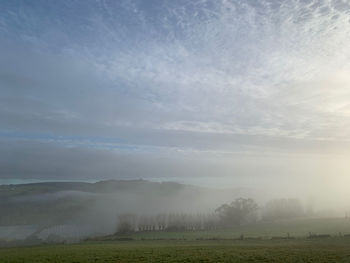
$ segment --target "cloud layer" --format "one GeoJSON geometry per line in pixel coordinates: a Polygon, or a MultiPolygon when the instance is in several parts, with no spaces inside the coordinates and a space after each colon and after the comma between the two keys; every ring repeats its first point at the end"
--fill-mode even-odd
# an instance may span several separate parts
{"type": "MultiPolygon", "coordinates": [[[[296,174],[317,174],[316,169],[309,171],[308,166],[317,165],[322,155],[341,156],[339,160],[348,154],[350,79],[350,7],[346,0],[317,0],[209,1],[100,1],[34,1],[4,1],[0,4],[3,14],[0,19],[0,117],[1,155],[5,156],[0,167],[0,178],[44,178],[49,179],[71,178],[163,178],[201,176],[205,177],[230,176],[233,182],[259,181],[258,176],[278,178],[282,173],[292,177],[296,174]],[[300,169],[292,173],[294,163],[300,164],[300,169]]],[[[349,168],[343,162],[344,172],[349,168]]]]}

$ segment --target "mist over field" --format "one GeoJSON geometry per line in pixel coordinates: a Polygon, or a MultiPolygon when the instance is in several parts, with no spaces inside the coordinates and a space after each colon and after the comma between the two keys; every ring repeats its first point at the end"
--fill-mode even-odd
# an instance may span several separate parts
{"type": "MultiPolygon", "coordinates": [[[[211,230],[223,227],[234,227],[231,223],[236,220],[240,226],[288,219],[348,218],[350,214],[350,3],[345,0],[217,0],[154,0],[18,1],[2,0],[0,7],[0,240],[46,239],[55,234],[69,241],[124,232],[176,230],[211,230]],[[236,218],[241,204],[250,204],[251,214],[236,218]]],[[[329,227],[331,233],[343,231],[342,224],[335,221],[334,227],[329,227]]]]}
{"type": "Polygon", "coordinates": [[[24,239],[36,232],[44,241],[50,233],[56,234],[73,241],[90,236],[113,234],[117,232],[118,216],[125,214],[133,214],[143,216],[152,216],[160,214],[177,214],[184,213],[193,215],[213,213],[215,209],[224,202],[240,196],[258,196],[262,194],[246,189],[220,190],[204,188],[168,182],[162,183],[157,183],[140,180],[133,181],[104,181],[96,183],[44,183],[25,185],[9,185],[0,186],[0,195],[1,199],[0,206],[2,212],[0,218],[0,238],[7,239],[24,239]]]}
{"type": "MultiPolygon", "coordinates": [[[[250,188],[240,188],[224,189],[212,188],[168,182],[154,182],[143,180],[110,180],[93,183],[75,182],[47,182],[23,184],[0,185],[0,244],[10,244],[14,245],[35,244],[42,242],[78,242],[85,239],[116,234],[124,232],[123,227],[127,226],[127,232],[162,231],[215,231],[227,226],[231,227],[258,228],[258,232],[250,231],[252,235],[262,234],[271,236],[282,233],[291,233],[298,236],[303,236],[315,230],[327,229],[331,234],[348,233],[350,225],[350,214],[347,206],[330,206],[317,204],[313,198],[304,199],[300,197],[291,198],[275,192],[250,188]],[[246,200],[253,200],[256,204],[256,210],[249,211],[236,223],[235,218],[228,218],[222,217],[218,209],[224,205],[241,199],[246,200]],[[274,225],[282,223],[281,229],[271,229],[270,224],[274,225]],[[290,225],[296,223],[296,228],[290,225]],[[308,227],[306,232],[305,223],[308,227]]],[[[237,210],[239,215],[243,210],[237,210]]]]}

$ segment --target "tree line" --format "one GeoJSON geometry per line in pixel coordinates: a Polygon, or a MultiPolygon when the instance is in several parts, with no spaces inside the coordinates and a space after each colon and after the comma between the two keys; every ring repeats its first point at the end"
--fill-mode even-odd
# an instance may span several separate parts
{"type": "Polygon", "coordinates": [[[210,230],[218,228],[218,218],[216,214],[196,214],[174,213],[169,213],[167,214],[160,214],[153,216],[139,216],[135,214],[124,214],[119,216],[118,229],[119,233],[135,232],[140,231],[187,231],[210,230]]]}
{"type": "Polygon", "coordinates": [[[275,199],[270,201],[263,207],[259,207],[255,200],[248,198],[238,198],[230,203],[221,205],[211,213],[205,214],[168,213],[168,214],[147,215],[125,214],[119,215],[117,231],[120,233],[143,231],[187,231],[210,230],[227,227],[239,226],[245,224],[252,224],[261,221],[271,221],[284,219],[288,219],[306,216],[307,214],[301,202],[297,199],[275,199]]]}

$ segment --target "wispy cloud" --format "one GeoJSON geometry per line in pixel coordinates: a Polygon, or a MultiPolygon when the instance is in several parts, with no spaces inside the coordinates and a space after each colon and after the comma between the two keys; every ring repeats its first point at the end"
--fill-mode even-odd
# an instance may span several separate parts
{"type": "MultiPolygon", "coordinates": [[[[274,153],[289,152],[290,154],[327,153],[331,147],[339,153],[346,152],[350,127],[349,115],[350,55],[350,7],[347,1],[314,0],[214,1],[104,1],[17,2],[4,1],[0,4],[3,14],[0,19],[0,122],[3,142],[21,132],[21,137],[15,140],[36,143],[78,148],[82,151],[118,149],[118,154],[127,156],[133,164],[137,158],[127,151],[133,148],[133,153],[163,154],[168,149],[173,157],[185,158],[181,153],[203,152],[198,159],[207,160],[207,153],[274,153]]],[[[256,157],[240,161],[242,166],[255,162],[256,157]]],[[[135,176],[125,166],[123,173],[135,176]]],[[[20,177],[27,172],[23,169],[16,175],[20,177]]],[[[7,163],[5,169],[7,174],[12,172],[7,163]]],[[[19,151],[11,155],[20,159],[19,151]]],[[[244,167],[239,171],[244,174],[244,167]]]]}

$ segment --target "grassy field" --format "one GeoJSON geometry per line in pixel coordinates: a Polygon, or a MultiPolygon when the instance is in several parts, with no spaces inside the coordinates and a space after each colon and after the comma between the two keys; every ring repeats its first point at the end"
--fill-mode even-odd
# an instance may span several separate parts
{"type": "Polygon", "coordinates": [[[343,237],[341,238],[329,238],[312,240],[308,239],[282,240],[237,240],[187,241],[174,240],[150,241],[125,241],[89,242],[73,245],[52,245],[32,247],[0,249],[0,263],[35,263],[50,262],[54,263],[73,262],[77,263],[90,262],[194,262],[308,262],[316,262],[320,263],[325,262],[329,263],[334,262],[350,262],[350,238],[343,237]]]}
{"type": "Polygon", "coordinates": [[[33,263],[54,262],[58,263],[69,262],[81,263],[88,262],[214,262],[325,262],[350,262],[350,236],[343,236],[350,233],[350,221],[346,219],[334,219],[305,219],[267,223],[262,223],[223,230],[184,232],[142,232],[111,236],[84,242],[80,244],[48,245],[14,248],[0,248],[0,263],[33,263]],[[307,238],[310,232],[314,234],[328,234],[332,237],[311,239],[307,238]],[[292,239],[275,238],[277,237],[286,237],[289,233],[292,239]],[[244,240],[236,239],[244,234],[244,240]]]}

